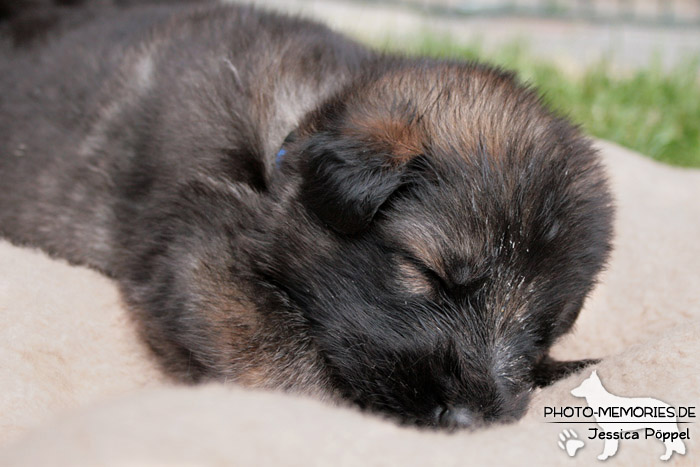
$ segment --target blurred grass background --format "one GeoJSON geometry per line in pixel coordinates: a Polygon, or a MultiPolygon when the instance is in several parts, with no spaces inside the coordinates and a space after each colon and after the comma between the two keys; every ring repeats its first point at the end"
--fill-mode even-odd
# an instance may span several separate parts
{"type": "Polygon", "coordinates": [[[423,34],[414,39],[398,41],[388,39],[379,45],[382,49],[429,56],[483,61],[516,71],[522,81],[536,86],[549,106],[580,124],[588,134],[628,147],[659,161],[682,167],[700,167],[700,57],[688,58],[669,70],[662,67],[658,58],[647,65],[629,72],[622,72],[614,68],[614,57],[608,57],[577,71],[566,70],[552,62],[533,57],[524,43],[512,43],[487,52],[478,41],[468,45],[459,44],[448,37],[440,37],[433,34],[423,34]]]}

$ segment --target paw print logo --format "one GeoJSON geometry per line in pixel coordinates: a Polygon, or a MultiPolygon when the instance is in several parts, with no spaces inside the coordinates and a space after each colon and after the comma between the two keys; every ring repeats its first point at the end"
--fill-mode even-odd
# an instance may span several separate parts
{"type": "Polygon", "coordinates": [[[579,449],[583,447],[585,443],[582,440],[578,439],[578,435],[576,433],[573,429],[564,429],[559,435],[558,446],[567,453],[570,457],[574,457],[579,449]]]}

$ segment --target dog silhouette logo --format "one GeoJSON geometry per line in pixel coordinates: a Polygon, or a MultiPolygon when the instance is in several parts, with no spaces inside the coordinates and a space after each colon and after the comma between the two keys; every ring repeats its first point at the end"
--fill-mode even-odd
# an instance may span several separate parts
{"type": "Polygon", "coordinates": [[[597,459],[604,460],[614,455],[617,451],[620,439],[638,439],[640,435],[630,436],[630,432],[634,432],[644,429],[647,438],[652,436],[662,441],[666,449],[660,460],[668,460],[675,451],[682,456],[686,453],[686,447],[682,440],[682,434],[679,430],[676,417],[667,415],[673,413],[670,405],[657,399],[651,398],[633,398],[623,397],[612,394],[605,389],[595,369],[592,375],[571,391],[572,395],[586,399],[587,404],[593,411],[596,422],[600,427],[600,433],[597,437],[604,439],[604,449],[597,459]]]}

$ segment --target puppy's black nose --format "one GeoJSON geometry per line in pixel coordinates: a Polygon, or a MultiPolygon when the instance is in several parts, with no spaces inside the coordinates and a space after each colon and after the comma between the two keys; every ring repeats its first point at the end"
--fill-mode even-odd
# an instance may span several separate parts
{"type": "Polygon", "coordinates": [[[466,428],[474,425],[477,421],[475,416],[472,411],[464,407],[441,407],[436,410],[436,425],[443,428],[453,429],[466,428]]]}

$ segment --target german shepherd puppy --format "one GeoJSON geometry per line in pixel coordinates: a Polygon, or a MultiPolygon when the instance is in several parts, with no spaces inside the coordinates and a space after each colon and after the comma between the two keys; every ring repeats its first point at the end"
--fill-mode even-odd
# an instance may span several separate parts
{"type": "Polygon", "coordinates": [[[104,5],[78,8],[30,8],[4,21],[0,70],[0,232],[15,243],[38,246],[52,254],[100,270],[117,281],[149,344],[168,372],[186,381],[227,380],[254,387],[279,388],[345,400],[405,422],[428,426],[460,427],[518,418],[525,409],[530,391],[578,368],[587,362],[554,362],[547,356],[551,344],[572,326],[610,251],[612,207],[605,176],[590,142],[566,120],[545,109],[535,91],[519,84],[512,74],[482,64],[378,54],[316,23],[239,6],[163,4],[147,6],[104,5]]]}

